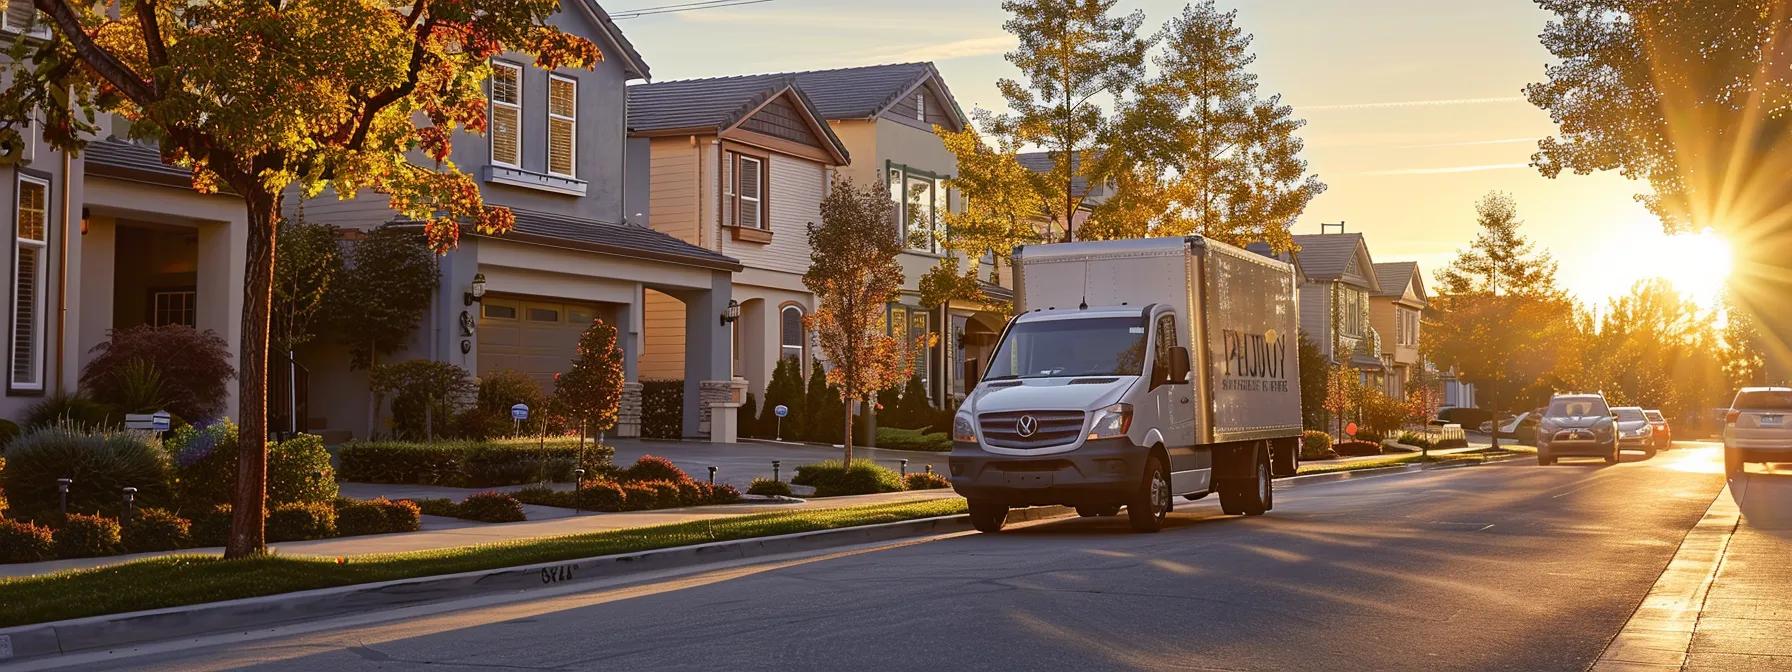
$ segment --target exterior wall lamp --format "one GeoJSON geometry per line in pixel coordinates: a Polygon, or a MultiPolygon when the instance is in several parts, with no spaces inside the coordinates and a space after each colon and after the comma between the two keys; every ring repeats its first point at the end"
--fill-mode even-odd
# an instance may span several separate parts
{"type": "Polygon", "coordinates": [[[739,301],[731,299],[721,314],[720,321],[721,325],[726,326],[738,320],[741,313],[739,301]]]}
{"type": "Polygon", "coordinates": [[[476,302],[482,302],[482,298],[486,292],[486,281],[485,276],[481,273],[476,273],[471,283],[469,292],[464,293],[464,305],[469,306],[476,302]]]}

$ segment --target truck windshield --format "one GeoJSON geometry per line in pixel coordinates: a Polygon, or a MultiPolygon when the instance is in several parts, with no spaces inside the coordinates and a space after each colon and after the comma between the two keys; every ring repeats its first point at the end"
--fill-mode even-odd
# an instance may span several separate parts
{"type": "Polygon", "coordinates": [[[1071,376],[1135,376],[1141,374],[1146,354],[1146,329],[1143,317],[1118,317],[1114,318],[1076,318],[1017,323],[1012,327],[992,358],[985,380],[1071,376]]]}

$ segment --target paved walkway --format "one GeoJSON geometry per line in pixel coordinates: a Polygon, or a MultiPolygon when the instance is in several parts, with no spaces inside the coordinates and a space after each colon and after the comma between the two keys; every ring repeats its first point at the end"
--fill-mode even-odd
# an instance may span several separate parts
{"type": "MultiPolygon", "coordinates": [[[[458,524],[425,525],[425,530],[411,533],[374,535],[270,544],[273,553],[326,557],[428,550],[541,537],[565,535],[781,511],[834,508],[957,497],[951,489],[940,489],[814,499],[799,503],[773,504],[742,504],[626,512],[577,514],[565,509],[558,518],[503,524],[486,524],[425,516],[426,521],[451,521],[458,524]]],[[[86,569],[162,555],[179,554],[222,554],[222,548],[198,548],[166,553],[153,553],[70,560],[0,565],[0,577],[28,576],[74,569],[86,569]]]]}

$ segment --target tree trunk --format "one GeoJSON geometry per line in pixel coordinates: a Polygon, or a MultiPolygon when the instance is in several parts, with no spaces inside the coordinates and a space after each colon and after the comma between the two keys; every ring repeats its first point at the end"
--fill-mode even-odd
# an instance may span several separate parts
{"type": "Polygon", "coordinates": [[[1495,450],[1499,449],[1499,442],[1500,420],[1498,412],[1497,395],[1490,394],[1490,401],[1489,405],[1492,419],[1491,430],[1491,448],[1495,450]]]}
{"type": "Polygon", "coordinates": [[[244,194],[248,212],[242,312],[239,343],[239,397],[238,466],[231,528],[226,547],[226,559],[265,553],[264,533],[267,449],[266,401],[266,373],[272,293],[272,272],[276,257],[276,231],[281,199],[279,194],[262,191],[244,194]]]}
{"type": "Polygon", "coordinates": [[[367,417],[368,437],[369,441],[375,438],[377,425],[379,418],[379,408],[383,402],[383,396],[373,389],[372,378],[373,369],[377,364],[377,343],[370,341],[369,348],[368,371],[370,376],[367,417]]]}
{"type": "Polygon", "coordinates": [[[845,427],[843,437],[843,467],[851,467],[853,440],[853,415],[852,411],[853,399],[843,399],[843,403],[845,419],[845,427]]]}

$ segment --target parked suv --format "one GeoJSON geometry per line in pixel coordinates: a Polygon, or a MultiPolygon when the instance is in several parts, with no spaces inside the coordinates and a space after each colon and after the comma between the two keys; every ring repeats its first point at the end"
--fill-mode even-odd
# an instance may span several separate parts
{"type": "Polygon", "coordinates": [[[1792,462],[1792,387],[1750,387],[1739,390],[1725,416],[1723,428],[1726,473],[1735,474],[1742,472],[1744,462],[1792,462]]]}
{"type": "Polygon", "coordinates": [[[1553,396],[1540,421],[1537,439],[1539,465],[1553,465],[1560,456],[1603,457],[1608,464],[1616,464],[1619,460],[1619,449],[1612,412],[1602,394],[1565,394],[1553,396]]]}
{"type": "Polygon", "coordinates": [[[1612,409],[1620,450],[1637,450],[1652,458],[1658,452],[1653,433],[1653,426],[1643,409],[1639,407],[1620,407],[1612,409]]]}
{"type": "Polygon", "coordinates": [[[1672,437],[1671,426],[1661,411],[1646,409],[1644,412],[1651,425],[1657,449],[1663,451],[1667,450],[1671,447],[1672,437]]]}

